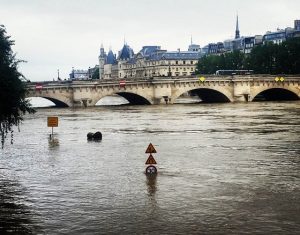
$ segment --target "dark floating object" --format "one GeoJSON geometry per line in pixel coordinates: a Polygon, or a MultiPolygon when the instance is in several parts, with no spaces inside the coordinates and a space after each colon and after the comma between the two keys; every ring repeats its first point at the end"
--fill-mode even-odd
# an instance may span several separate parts
{"type": "Polygon", "coordinates": [[[102,140],[102,133],[100,132],[96,132],[93,136],[94,140],[102,140]]]}
{"type": "Polygon", "coordinates": [[[101,132],[97,132],[95,133],[89,132],[87,135],[87,139],[89,140],[93,140],[98,141],[102,140],[102,133],[101,132]]]}
{"type": "Polygon", "coordinates": [[[94,139],[93,138],[94,133],[89,132],[87,135],[87,139],[90,140],[94,139]]]}

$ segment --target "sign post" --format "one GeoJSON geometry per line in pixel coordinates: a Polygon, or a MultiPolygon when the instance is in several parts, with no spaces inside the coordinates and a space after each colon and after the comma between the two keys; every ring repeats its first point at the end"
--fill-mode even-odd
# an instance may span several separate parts
{"type": "Polygon", "coordinates": [[[50,139],[52,139],[53,135],[53,127],[58,127],[58,117],[47,117],[47,126],[52,128],[52,134],[50,135],[50,139]]]}
{"type": "Polygon", "coordinates": [[[157,152],[152,144],[150,143],[147,148],[145,152],[145,153],[149,153],[150,154],[145,164],[148,165],[149,165],[146,169],[145,173],[148,175],[156,175],[157,173],[157,169],[154,165],[154,164],[158,164],[157,163],[153,156],[152,157],[152,153],[157,153],[157,152]]]}

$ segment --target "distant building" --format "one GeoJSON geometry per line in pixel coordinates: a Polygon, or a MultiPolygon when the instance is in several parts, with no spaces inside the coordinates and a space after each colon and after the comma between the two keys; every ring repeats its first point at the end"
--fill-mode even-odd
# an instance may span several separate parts
{"type": "MultiPolygon", "coordinates": [[[[180,51],[180,50],[171,52],[166,50],[162,50],[160,46],[143,46],[141,50],[135,55],[133,51],[126,43],[119,53],[117,59],[111,51],[107,54],[105,62],[103,66],[103,78],[107,79],[124,78],[130,79],[137,78],[148,78],[156,76],[164,77],[171,76],[188,76],[194,74],[197,62],[201,55],[200,52],[201,50],[199,45],[191,43],[188,51],[180,51]]],[[[101,62],[99,59],[99,66],[102,66],[101,62]]],[[[105,55],[105,52],[101,53],[105,55]]]]}
{"type": "Polygon", "coordinates": [[[106,61],[107,56],[104,50],[104,48],[102,44],[101,45],[99,59],[99,79],[103,79],[104,77],[104,65],[106,61]]]}
{"type": "Polygon", "coordinates": [[[191,39],[191,43],[188,48],[188,51],[198,52],[202,52],[201,51],[200,45],[196,44],[193,43],[192,36],[191,39]]]}
{"type": "Polygon", "coordinates": [[[298,31],[300,31],[300,20],[294,20],[294,29],[298,31]]]}
{"type": "Polygon", "coordinates": [[[222,54],[224,51],[224,43],[220,42],[216,43],[211,43],[207,45],[208,46],[207,53],[207,54],[211,55],[212,54],[222,54]]]}
{"type": "Polygon", "coordinates": [[[99,66],[97,64],[95,67],[91,68],[89,66],[89,68],[85,70],[81,69],[75,69],[73,68],[71,73],[69,75],[69,80],[88,80],[92,79],[92,76],[96,70],[97,70],[99,66]]]}
{"type": "Polygon", "coordinates": [[[108,53],[106,58],[105,63],[103,66],[103,78],[105,79],[109,79],[117,76],[118,65],[117,61],[116,56],[112,51],[111,48],[108,53]]]}
{"type": "Polygon", "coordinates": [[[284,29],[277,29],[277,31],[273,32],[268,31],[263,37],[263,43],[272,42],[276,44],[279,44],[285,41],[290,38],[299,37],[300,37],[300,20],[294,20],[294,28],[288,27],[284,29]]]}
{"type": "Polygon", "coordinates": [[[73,69],[71,73],[70,74],[70,80],[87,80],[89,79],[89,75],[88,70],[73,69]]]}
{"type": "Polygon", "coordinates": [[[283,42],[284,40],[285,42],[287,38],[287,34],[286,30],[281,29],[277,29],[277,31],[273,32],[269,31],[264,35],[263,36],[263,43],[266,44],[268,42],[273,42],[275,44],[279,44],[283,42]]]}

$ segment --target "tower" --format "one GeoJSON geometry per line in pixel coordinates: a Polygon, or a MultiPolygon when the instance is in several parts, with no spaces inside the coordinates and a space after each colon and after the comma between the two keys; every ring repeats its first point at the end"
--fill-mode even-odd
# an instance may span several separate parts
{"type": "Polygon", "coordinates": [[[300,30],[300,20],[294,20],[294,29],[296,30],[300,30]]]}
{"type": "Polygon", "coordinates": [[[236,25],[235,35],[235,39],[236,39],[240,38],[240,34],[238,20],[238,16],[237,14],[236,25]]]}
{"type": "Polygon", "coordinates": [[[103,47],[103,44],[101,44],[99,59],[99,79],[103,79],[104,78],[103,74],[104,76],[104,66],[106,58],[106,54],[103,47]]]}

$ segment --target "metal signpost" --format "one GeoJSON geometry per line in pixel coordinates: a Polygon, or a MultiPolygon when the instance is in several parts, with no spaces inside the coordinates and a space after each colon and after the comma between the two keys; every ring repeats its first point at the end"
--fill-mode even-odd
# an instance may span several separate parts
{"type": "Polygon", "coordinates": [[[47,117],[47,125],[48,127],[52,127],[52,134],[50,135],[50,139],[52,139],[53,135],[53,127],[58,127],[58,117],[47,117]]]}
{"type": "Polygon", "coordinates": [[[154,164],[158,164],[157,163],[153,156],[152,157],[152,153],[157,153],[157,152],[152,144],[150,143],[145,153],[149,153],[150,154],[145,164],[148,165],[149,165],[146,169],[145,173],[148,175],[153,175],[157,174],[157,169],[154,165],[154,164]]]}

